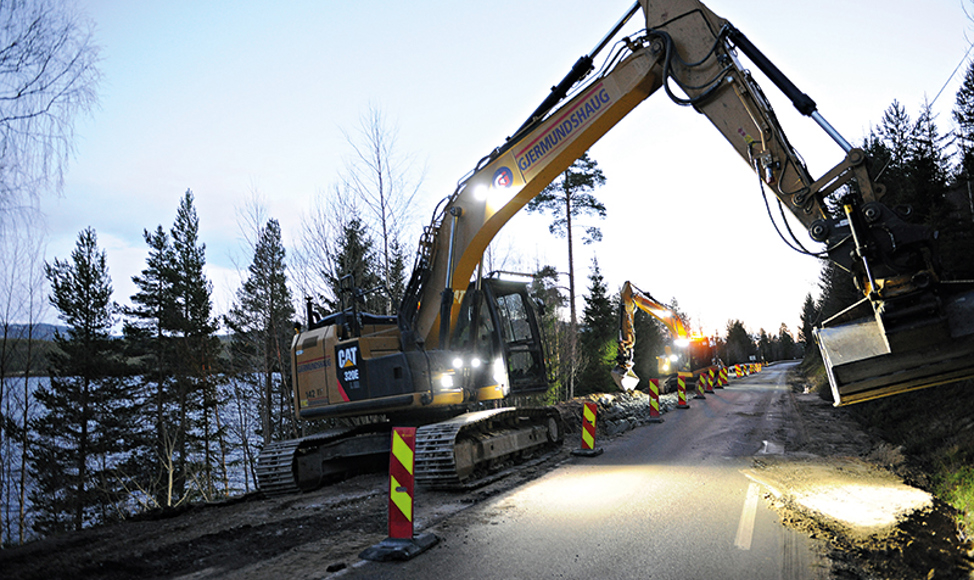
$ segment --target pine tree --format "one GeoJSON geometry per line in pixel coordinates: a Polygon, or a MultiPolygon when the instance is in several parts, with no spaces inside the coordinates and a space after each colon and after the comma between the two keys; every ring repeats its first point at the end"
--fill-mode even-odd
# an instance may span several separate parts
{"type": "Polygon", "coordinates": [[[56,260],[44,268],[52,289],[50,301],[68,328],[66,334],[56,333],[54,342],[57,347],[49,356],[50,386],[37,389],[36,396],[44,410],[30,425],[36,439],[32,442],[30,462],[37,485],[30,498],[39,512],[34,528],[45,535],[106,520],[116,511],[111,508],[123,496],[112,471],[120,453],[128,452],[133,404],[132,396],[121,377],[123,367],[117,341],[112,338],[111,331],[116,321],[116,307],[111,299],[113,290],[104,251],[99,249],[95,232],[89,228],[81,232],[70,260],[56,260]]]}
{"type": "Polygon", "coordinates": [[[201,475],[201,492],[211,498],[214,492],[214,464],[217,459],[210,440],[222,441],[223,435],[218,406],[217,375],[213,372],[221,347],[217,336],[218,324],[212,312],[212,285],[205,275],[205,245],[198,240],[199,224],[192,191],[187,190],[181,200],[171,232],[173,252],[174,293],[176,309],[172,330],[177,352],[174,378],[178,405],[177,433],[174,442],[179,459],[177,492],[182,493],[188,476],[199,471],[201,475]],[[189,456],[195,447],[203,453],[202,461],[191,462],[189,456]]]}
{"type": "Polygon", "coordinates": [[[367,293],[359,300],[359,309],[372,312],[384,312],[385,297],[375,290],[385,287],[378,274],[374,242],[363,222],[357,216],[352,215],[342,226],[335,242],[327,247],[325,253],[326,265],[323,276],[332,296],[323,298],[326,305],[332,312],[351,308],[354,294],[350,291],[352,282],[356,288],[367,293]]]}
{"type": "Polygon", "coordinates": [[[135,306],[127,311],[126,335],[137,348],[132,354],[140,356],[144,390],[149,410],[153,441],[143,455],[139,485],[152,493],[158,505],[168,507],[188,498],[187,482],[191,479],[200,482],[197,492],[209,497],[214,491],[216,452],[210,443],[214,438],[222,448],[224,428],[219,416],[220,399],[215,369],[220,351],[216,319],[212,314],[211,285],[205,275],[205,245],[198,241],[199,225],[192,192],[187,190],[181,200],[173,226],[168,234],[160,226],[153,232],[146,231],[144,237],[150,249],[146,267],[141,275],[132,277],[139,291],[131,298],[135,306]]]}
{"type": "Polygon", "coordinates": [[[261,230],[255,249],[253,260],[248,269],[249,275],[237,293],[237,299],[227,318],[228,325],[233,332],[232,345],[238,373],[259,378],[260,386],[262,433],[266,444],[276,437],[293,436],[296,431],[292,414],[280,411],[290,408],[291,378],[289,347],[295,313],[287,280],[285,253],[278,221],[271,218],[261,230]]]}
{"type": "Polygon", "coordinates": [[[795,358],[796,354],[796,348],[795,341],[788,327],[785,323],[782,323],[779,328],[778,336],[776,338],[778,350],[776,358],[780,360],[789,360],[795,358]]]}
{"type": "Polygon", "coordinates": [[[559,317],[558,309],[564,307],[567,302],[557,286],[558,274],[554,266],[546,265],[537,269],[532,278],[530,289],[530,294],[542,304],[540,320],[541,332],[545,339],[548,352],[550,368],[555,370],[556,374],[554,380],[545,397],[547,402],[554,403],[564,399],[567,393],[562,390],[569,384],[566,371],[572,366],[562,363],[568,359],[567,341],[566,337],[567,329],[559,317]]]}
{"type": "MultiPolygon", "coordinates": [[[[547,186],[526,205],[527,212],[550,212],[554,218],[548,229],[552,234],[566,237],[568,244],[570,326],[569,342],[570,360],[577,359],[578,329],[574,268],[573,221],[583,216],[595,216],[603,220],[606,215],[606,207],[590,192],[605,184],[606,178],[594,159],[590,158],[587,152],[572,163],[559,177],[547,186]]],[[[601,229],[594,226],[585,226],[586,235],[583,239],[585,245],[602,239],[601,229]]],[[[569,398],[574,395],[574,371],[569,376],[569,398]]]]}
{"type": "Polygon", "coordinates": [[[957,125],[956,133],[959,162],[953,181],[954,189],[954,206],[948,205],[944,224],[942,230],[944,239],[941,243],[942,257],[947,276],[958,279],[974,279],[974,260],[970,260],[974,252],[974,62],[968,68],[962,85],[958,92],[953,111],[953,117],[957,125]]]}
{"type": "Polygon", "coordinates": [[[763,327],[759,331],[757,347],[759,359],[763,361],[770,361],[777,360],[777,355],[776,351],[778,346],[771,336],[767,332],[763,327]]]}
{"type": "Polygon", "coordinates": [[[389,268],[389,276],[386,285],[387,290],[392,307],[391,314],[398,314],[399,308],[405,293],[405,289],[408,275],[407,268],[407,258],[404,250],[398,238],[394,238],[390,244],[392,256],[389,268]]]}
{"type": "Polygon", "coordinates": [[[974,178],[974,61],[968,67],[961,87],[958,91],[955,101],[955,106],[952,112],[957,128],[957,143],[960,153],[960,171],[963,181],[968,181],[974,178]]]}
{"type": "Polygon", "coordinates": [[[580,344],[578,394],[584,394],[596,392],[607,392],[616,390],[615,384],[611,377],[610,372],[616,358],[618,326],[617,317],[618,303],[609,298],[605,283],[598,265],[597,259],[593,258],[589,279],[590,283],[582,320],[583,328],[579,337],[580,344]]]}
{"type": "Polygon", "coordinates": [[[802,312],[800,316],[801,326],[799,332],[798,341],[804,345],[806,355],[810,350],[815,348],[813,330],[819,321],[819,312],[816,304],[810,292],[806,296],[802,308],[802,312]]]}
{"type": "Polygon", "coordinates": [[[170,448],[171,434],[176,432],[173,392],[174,351],[170,332],[176,310],[174,296],[174,256],[169,236],[161,225],[153,231],[144,230],[143,236],[149,248],[146,267],[141,274],[131,277],[138,291],[130,297],[134,307],[125,309],[126,319],[123,326],[129,356],[136,360],[136,370],[141,380],[142,396],[146,403],[144,420],[140,423],[142,443],[133,471],[124,474],[135,481],[134,485],[150,493],[156,505],[163,506],[170,504],[167,482],[170,474],[165,467],[170,448]]]}
{"type": "Polygon", "coordinates": [[[736,364],[749,362],[751,355],[755,354],[756,348],[754,342],[741,321],[737,320],[730,320],[727,326],[727,336],[722,350],[721,357],[726,364],[736,364]]]}

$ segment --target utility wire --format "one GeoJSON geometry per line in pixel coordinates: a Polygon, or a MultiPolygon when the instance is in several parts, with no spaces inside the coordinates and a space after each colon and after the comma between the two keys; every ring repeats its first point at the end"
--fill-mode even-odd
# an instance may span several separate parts
{"type": "Polygon", "coordinates": [[[949,83],[950,83],[954,76],[967,59],[970,54],[972,49],[974,49],[974,42],[969,47],[967,51],[964,56],[955,68],[949,77],[940,90],[934,98],[930,105],[931,108],[936,101],[946,88],[949,83]]]}

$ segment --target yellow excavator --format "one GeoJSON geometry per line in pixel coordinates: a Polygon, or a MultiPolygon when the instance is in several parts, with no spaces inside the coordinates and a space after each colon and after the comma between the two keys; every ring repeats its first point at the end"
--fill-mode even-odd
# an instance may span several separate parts
{"type": "Polygon", "coordinates": [[[511,463],[560,443],[563,435],[559,417],[549,409],[503,407],[510,396],[543,391],[548,387],[546,360],[534,305],[525,285],[482,273],[482,257],[489,243],[510,218],[641,102],[661,89],[674,102],[705,114],[762,183],[823,248],[817,252],[850,273],[862,292],[863,299],[816,330],[837,406],[974,376],[974,292],[969,285],[940,278],[933,232],[883,204],[884,188],[868,174],[865,152],[853,147],[821,116],[814,101],[795,86],[741,31],[696,0],[639,0],[571,71],[505,143],[488,153],[439,206],[419,242],[416,262],[397,318],[369,315],[353,308],[319,319],[313,311],[292,344],[294,410],[299,419],[352,418],[357,426],[267,445],[258,460],[258,482],[267,494],[307,489],[384,458],[389,448],[389,424],[417,425],[416,479],[419,484],[452,488],[476,485],[511,463]],[[840,163],[815,180],[786,138],[765,95],[741,60],[742,56],[763,73],[807,116],[814,120],[844,152],[840,163]],[[618,38],[625,24],[641,12],[646,26],[641,32],[618,38]],[[596,70],[595,60],[605,49],[604,63],[596,70]]]}
{"type": "Polygon", "coordinates": [[[610,373],[617,386],[624,391],[634,390],[640,379],[633,370],[636,339],[634,325],[634,315],[637,307],[663,324],[669,332],[672,344],[666,346],[664,355],[658,357],[658,372],[662,377],[675,377],[680,373],[691,376],[695,366],[693,362],[694,354],[699,354],[700,348],[704,343],[704,337],[692,337],[679,315],[672,309],[662,304],[648,293],[634,286],[630,281],[625,281],[620,294],[620,318],[617,363],[610,373]],[[679,352],[674,351],[675,346],[679,352]]]}

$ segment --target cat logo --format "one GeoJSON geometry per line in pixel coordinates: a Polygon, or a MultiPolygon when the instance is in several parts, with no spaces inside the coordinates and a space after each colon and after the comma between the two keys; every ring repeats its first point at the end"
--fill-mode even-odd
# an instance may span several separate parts
{"type": "Polygon", "coordinates": [[[343,369],[357,366],[357,355],[358,349],[357,345],[353,345],[353,346],[337,349],[338,367],[343,369]]]}
{"type": "Polygon", "coordinates": [[[361,400],[367,396],[362,383],[363,377],[358,362],[360,349],[358,343],[336,346],[337,376],[339,393],[344,401],[361,400]]]}

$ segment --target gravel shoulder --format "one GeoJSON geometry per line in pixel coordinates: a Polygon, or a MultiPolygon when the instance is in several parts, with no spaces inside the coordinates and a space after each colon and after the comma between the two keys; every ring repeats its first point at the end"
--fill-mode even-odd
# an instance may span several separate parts
{"type": "Polygon", "coordinates": [[[831,562],[831,578],[909,580],[920,578],[970,578],[974,569],[974,553],[970,542],[958,524],[956,510],[921,488],[927,480],[917,466],[912,465],[901,449],[863,431],[851,409],[834,407],[816,394],[802,392],[796,377],[792,397],[799,422],[797,435],[782,455],[755,457],[753,468],[744,473],[765,487],[767,499],[778,512],[784,523],[820,541],[824,554],[831,562]]]}

